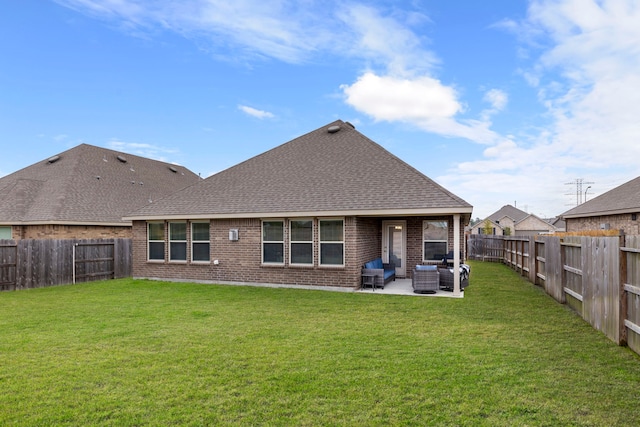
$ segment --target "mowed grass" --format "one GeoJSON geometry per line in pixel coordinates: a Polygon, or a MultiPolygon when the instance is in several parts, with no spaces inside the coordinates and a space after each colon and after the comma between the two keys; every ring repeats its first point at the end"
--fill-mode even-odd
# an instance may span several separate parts
{"type": "Polygon", "coordinates": [[[337,425],[603,426],[640,425],[640,358],[627,348],[617,346],[574,314],[500,264],[472,263],[471,283],[463,299],[434,298],[159,282],[128,279],[14,292],[0,293],[0,425],[109,425],[293,425],[298,426],[337,425]]]}

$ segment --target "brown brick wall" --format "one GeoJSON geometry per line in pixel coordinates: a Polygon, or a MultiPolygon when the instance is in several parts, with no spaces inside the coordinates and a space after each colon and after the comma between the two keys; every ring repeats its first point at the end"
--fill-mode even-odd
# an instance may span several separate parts
{"type": "MultiPolygon", "coordinates": [[[[285,266],[261,266],[261,219],[244,219],[212,220],[210,224],[211,260],[209,264],[162,262],[147,262],[146,233],[146,222],[134,221],[134,237],[133,250],[134,262],[133,273],[135,277],[145,277],[188,281],[256,283],[353,287],[359,285],[360,269],[357,265],[357,251],[352,250],[357,246],[357,242],[353,239],[356,222],[354,218],[345,218],[345,267],[318,267],[317,219],[314,223],[314,265],[308,267],[288,266],[289,251],[287,238],[285,242],[285,266]],[[239,229],[239,241],[229,241],[229,229],[239,229]],[[213,260],[218,260],[219,264],[215,265],[213,260]]],[[[167,260],[168,243],[165,243],[165,260],[167,260]]],[[[187,250],[187,259],[191,258],[189,244],[187,250]]],[[[285,221],[286,229],[289,221],[285,221]]]]}
{"type": "Polygon", "coordinates": [[[634,221],[632,214],[624,214],[603,216],[587,217],[586,218],[566,219],[566,228],[567,232],[572,232],[594,230],[600,230],[602,224],[608,224],[610,229],[616,229],[624,231],[625,234],[630,235],[636,235],[640,234],[640,213],[637,213],[634,221]]]}
{"type": "Polygon", "coordinates": [[[26,225],[24,226],[12,226],[12,235],[14,240],[27,239],[91,239],[114,238],[132,238],[132,231],[131,227],[125,226],[108,226],[62,225],[26,225]]]}
{"type": "MultiPolygon", "coordinates": [[[[422,240],[423,236],[423,220],[448,220],[448,246],[449,250],[453,250],[454,234],[453,217],[449,216],[442,216],[440,217],[411,217],[407,218],[407,275],[409,275],[409,270],[416,265],[423,264],[422,256],[423,256],[422,240]]],[[[460,223],[460,249],[463,255],[465,254],[465,248],[464,225],[460,223]]]]}
{"type": "MultiPolygon", "coordinates": [[[[360,286],[361,269],[364,263],[381,256],[382,234],[381,225],[384,218],[369,218],[345,217],[345,267],[319,267],[318,218],[314,219],[314,265],[308,267],[292,266],[288,265],[289,254],[288,237],[285,238],[285,266],[261,266],[261,229],[262,223],[260,219],[236,219],[210,220],[211,263],[203,264],[187,262],[168,262],[168,225],[165,226],[165,261],[155,262],[147,262],[146,221],[135,221],[133,225],[133,276],[138,277],[188,281],[219,282],[260,283],[298,285],[323,285],[355,288],[360,286]],[[229,229],[239,229],[239,241],[229,241],[229,229]],[[213,260],[218,260],[219,264],[215,265],[213,260]]],[[[422,251],[422,221],[427,217],[411,217],[407,219],[407,266],[421,263],[422,251]]],[[[451,220],[449,216],[450,230],[450,245],[452,248],[453,230],[451,220]]],[[[288,235],[288,220],[285,220],[285,235],[288,235]]],[[[190,245],[187,245],[187,259],[190,259],[190,245]]],[[[464,237],[461,231],[461,248],[464,243],[464,237]]],[[[189,241],[190,226],[187,231],[189,241]]],[[[406,268],[408,277],[410,268],[406,268]]]]}

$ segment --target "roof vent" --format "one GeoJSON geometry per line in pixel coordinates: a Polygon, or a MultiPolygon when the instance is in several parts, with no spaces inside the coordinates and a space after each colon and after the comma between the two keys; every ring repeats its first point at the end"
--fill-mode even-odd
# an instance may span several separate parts
{"type": "Polygon", "coordinates": [[[169,168],[173,173],[177,173],[179,171],[173,166],[169,166],[169,168]]]}
{"type": "Polygon", "coordinates": [[[355,128],[355,126],[351,123],[347,121],[347,122],[344,123],[346,124],[353,128],[354,130],[355,128]]]}
{"type": "Polygon", "coordinates": [[[117,158],[120,162],[125,163],[127,162],[127,159],[124,157],[120,155],[118,155],[117,158]]]}
{"type": "Polygon", "coordinates": [[[328,128],[328,132],[331,133],[335,133],[339,131],[341,129],[340,126],[335,125],[328,128]]]}
{"type": "Polygon", "coordinates": [[[51,157],[47,160],[49,164],[54,163],[60,159],[60,156],[58,155],[56,155],[51,157]]]}

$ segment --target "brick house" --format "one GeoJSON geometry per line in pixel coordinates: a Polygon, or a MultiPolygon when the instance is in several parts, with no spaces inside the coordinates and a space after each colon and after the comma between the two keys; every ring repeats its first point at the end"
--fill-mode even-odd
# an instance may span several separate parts
{"type": "Polygon", "coordinates": [[[471,229],[471,234],[485,234],[486,222],[489,221],[490,234],[495,235],[506,235],[519,236],[534,235],[544,233],[550,233],[556,231],[556,227],[549,222],[542,219],[533,214],[527,213],[511,205],[505,205],[500,209],[481,221],[475,224],[471,229]]]}
{"type": "Polygon", "coordinates": [[[121,218],[129,212],[200,180],[198,176],[184,167],[85,144],[81,144],[71,149],[0,178],[0,239],[81,238],[105,238],[132,237],[132,223],[121,218]]]}
{"type": "Polygon", "coordinates": [[[566,221],[566,230],[570,232],[605,229],[618,229],[629,235],[635,235],[640,234],[639,224],[640,208],[640,176],[575,207],[560,216],[566,221]]]}
{"type": "Polygon", "coordinates": [[[378,257],[396,262],[397,277],[410,277],[411,265],[439,262],[450,249],[459,254],[464,244],[463,228],[470,221],[472,206],[399,159],[359,132],[348,122],[336,121],[241,163],[130,214],[125,218],[133,222],[133,277],[238,284],[247,283],[281,285],[359,287],[363,263],[378,257]]]}

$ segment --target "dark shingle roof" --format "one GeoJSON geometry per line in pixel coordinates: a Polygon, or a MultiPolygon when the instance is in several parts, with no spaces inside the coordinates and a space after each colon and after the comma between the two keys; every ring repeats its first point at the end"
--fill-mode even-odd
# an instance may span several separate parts
{"type": "Polygon", "coordinates": [[[529,214],[511,205],[505,205],[500,209],[486,218],[496,223],[505,217],[509,217],[516,223],[527,217],[529,214]]]}
{"type": "Polygon", "coordinates": [[[281,214],[320,214],[339,213],[370,214],[403,210],[427,213],[471,213],[471,205],[439,185],[390,153],[357,131],[348,123],[336,121],[223,171],[168,197],[132,213],[129,219],[143,219],[177,217],[228,217],[281,214]],[[330,133],[327,129],[340,126],[340,131],[330,133]]]}
{"type": "Polygon", "coordinates": [[[564,218],[573,218],[608,215],[640,212],[640,177],[638,177],[592,199],[572,209],[567,211],[561,215],[564,218]]]}
{"type": "Polygon", "coordinates": [[[200,177],[183,167],[85,144],[81,145],[27,167],[0,179],[0,223],[7,224],[50,223],[91,224],[126,224],[122,217],[129,212],[176,191],[199,181],[200,177]]]}

